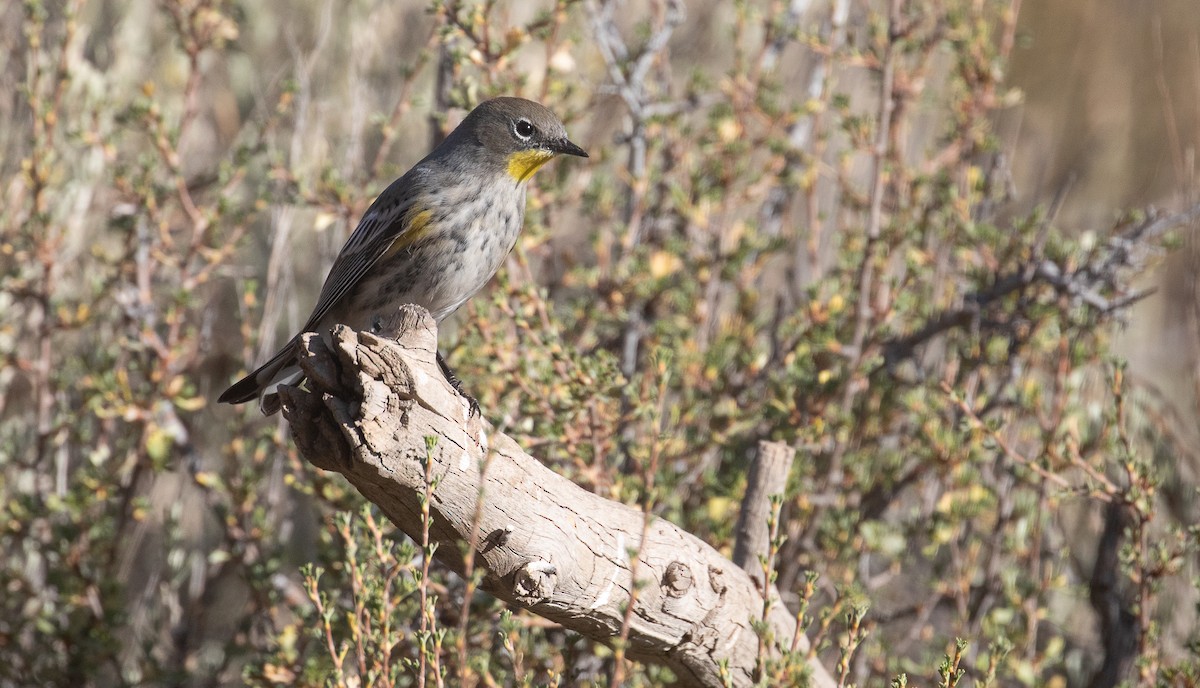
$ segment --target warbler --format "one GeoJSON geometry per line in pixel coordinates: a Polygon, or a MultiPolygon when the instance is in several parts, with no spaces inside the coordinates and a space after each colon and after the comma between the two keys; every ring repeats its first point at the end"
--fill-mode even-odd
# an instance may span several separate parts
{"type": "MultiPolygon", "coordinates": [[[[568,139],[564,125],[551,111],[539,103],[515,97],[500,97],[480,103],[433,151],[385,189],[370,206],[338,254],[324,282],[317,303],[301,332],[325,333],[338,322],[358,330],[371,329],[377,317],[409,302],[425,307],[439,324],[487,284],[513,247],[523,225],[527,182],[540,167],[561,154],[587,158],[589,154],[568,139]]],[[[261,411],[268,416],[279,410],[278,386],[300,384],[304,377],[296,361],[299,333],[263,365],[228,388],[219,398],[219,402],[237,404],[259,398],[261,411]]],[[[439,352],[437,358],[447,379],[461,393],[463,388],[439,352]]],[[[473,399],[465,393],[475,414],[479,411],[473,399]]]]}

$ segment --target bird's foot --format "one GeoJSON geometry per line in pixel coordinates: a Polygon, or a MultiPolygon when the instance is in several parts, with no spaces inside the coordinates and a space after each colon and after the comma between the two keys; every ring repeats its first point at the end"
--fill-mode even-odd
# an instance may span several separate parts
{"type": "Polygon", "coordinates": [[[439,351],[436,356],[437,361],[444,375],[451,386],[456,392],[467,400],[469,407],[468,419],[472,417],[479,417],[481,414],[479,405],[476,399],[471,395],[465,391],[462,381],[456,376],[439,351]]]}

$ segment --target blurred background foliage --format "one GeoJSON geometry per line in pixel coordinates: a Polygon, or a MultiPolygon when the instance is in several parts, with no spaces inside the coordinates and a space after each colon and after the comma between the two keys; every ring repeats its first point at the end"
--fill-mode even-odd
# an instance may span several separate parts
{"type": "MultiPolygon", "coordinates": [[[[409,685],[429,679],[456,685],[606,685],[618,662],[610,651],[480,595],[378,519],[344,483],[299,461],[282,420],[212,403],[218,391],[302,325],[327,267],[373,195],[417,160],[480,98],[515,93],[549,104],[593,157],[550,165],[531,188],[525,235],[495,282],[442,330],[442,346],[493,424],[586,489],[650,508],[728,552],[748,457],[761,438],[788,441],[801,455],[782,509],[776,579],[787,603],[810,602],[803,624],[842,683],[864,685],[1198,685],[1196,550],[1200,320],[1194,226],[1166,234],[1145,205],[1181,211],[1198,200],[1195,156],[1200,137],[1200,18],[1192,0],[1020,2],[1016,0],[399,1],[28,0],[0,5],[0,660],[0,685],[409,685]]],[[[620,667],[629,686],[670,680],[655,667],[620,667]]]]}

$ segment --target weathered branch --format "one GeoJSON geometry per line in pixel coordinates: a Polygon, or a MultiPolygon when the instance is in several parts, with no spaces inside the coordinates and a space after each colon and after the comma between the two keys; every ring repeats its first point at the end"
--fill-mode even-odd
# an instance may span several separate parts
{"type": "Polygon", "coordinates": [[[762,441],[758,446],[756,454],[748,467],[747,488],[740,508],[732,559],[735,564],[747,572],[760,587],[763,580],[763,567],[759,559],[768,555],[770,548],[769,518],[772,510],[770,498],[774,495],[783,495],[786,490],[787,481],[795,456],[795,449],[783,443],[762,441]]]}
{"type": "MultiPolygon", "coordinates": [[[[330,335],[330,344],[312,334],[303,337],[301,362],[314,391],[281,389],[284,414],[290,422],[299,451],[316,466],[341,473],[410,537],[420,538],[422,526],[418,497],[425,485],[426,436],[438,438],[430,459],[438,482],[430,507],[430,539],[438,544],[437,557],[449,567],[462,573],[466,548],[478,517],[476,567],[485,573],[480,589],[602,643],[617,637],[632,588],[630,556],[638,556],[638,590],[626,654],[630,658],[669,666],[686,686],[722,686],[718,662],[727,659],[734,686],[751,684],[760,642],[752,626],[763,610],[761,594],[746,573],[699,539],[664,520],[653,520],[643,533],[642,511],[586,492],[523,452],[512,439],[467,416],[467,402],[450,388],[436,364],[436,331],[427,311],[407,305],[382,329],[396,340],[338,326],[330,335]]],[[[790,646],[796,622],[780,604],[768,620],[781,647],[790,646]]],[[[834,686],[828,674],[813,661],[813,685],[834,686]]]]}

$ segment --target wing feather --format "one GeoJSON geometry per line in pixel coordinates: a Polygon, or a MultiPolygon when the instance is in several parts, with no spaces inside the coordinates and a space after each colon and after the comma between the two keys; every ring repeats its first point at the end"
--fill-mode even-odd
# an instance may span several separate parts
{"type": "Polygon", "coordinates": [[[367,210],[337,256],[326,278],[316,305],[303,330],[310,331],[355,287],[374,264],[384,255],[395,242],[405,236],[413,227],[414,206],[421,174],[420,168],[415,168],[390,185],[367,210]]]}

